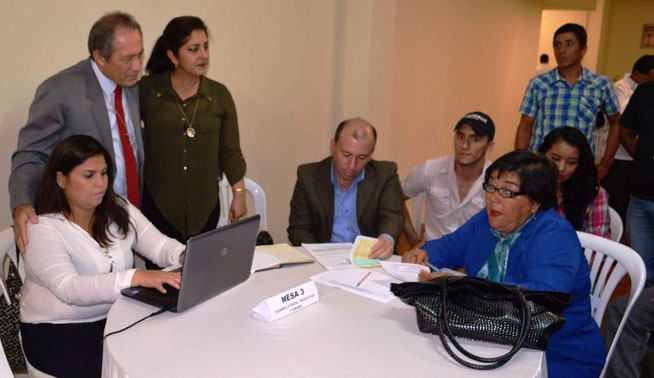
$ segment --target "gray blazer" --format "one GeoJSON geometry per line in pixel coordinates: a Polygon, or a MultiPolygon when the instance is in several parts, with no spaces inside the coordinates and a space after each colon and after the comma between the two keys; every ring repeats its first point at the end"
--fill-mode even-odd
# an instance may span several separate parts
{"type": "MultiPolygon", "coordinates": [[[[95,138],[115,157],[108,113],[100,85],[93,71],[90,59],[85,59],[45,80],[37,89],[34,99],[30,107],[27,123],[20,131],[16,150],[12,156],[9,184],[10,204],[12,211],[20,204],[34,204],[40,185],[44,168],[50,154],[59,141],[71,135],[84,134],[95,138]]],[[[125,88],[125,94],[137,140],[139,181],[142,184],[143,164],[144,160],[142,135],[140,125],[140,115],[138,87],[125,88]]]]}

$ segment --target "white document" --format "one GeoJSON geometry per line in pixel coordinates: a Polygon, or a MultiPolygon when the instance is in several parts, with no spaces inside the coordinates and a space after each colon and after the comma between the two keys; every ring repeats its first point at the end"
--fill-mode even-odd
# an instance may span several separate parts
{"type": "Polygon", "coordinates": [[[327,270],[351,269],[353,266],[350,261],[350,252],[352,248],[352,243],[302,243],[302,247],[310,254],[327,270]]]}
{"type": "Polygon", "coordinates": [[[252,309],[254,317],[268,322],[272,322],[299,311],[319,301],[319,296],[317,288],[314,281],[309,281],[301,285],[285,291],[277,295],[271,297],[259,303],[256,307],[252,309]]]}
{"type": "Polygon", "coordinates": [[[430,272],[429,268],[423,265],[407,263],[384,261],[379,261],[384,270],[390,275],[404,282],[413,282],[418,281],[418,276],[421,271],[430,272]]]}
{"type": "Polygon", "coordinates": [[[263,253],[255,251],[254,253],[251,270],[251,273],[262,270],[279,267],[281,264],[281,260],[273,256],[263,253]]]}
{"type": "Polygon", "coordinates": [[[354,269],[328,271],[312,276],[311,279],[315,282],[334,287],[340,288],[349,292],[385,303],[393,301],[396,297],[390,290],[390,283],[398,283],[398,281],[387,275],[366,269],[352,268],[354,269]]]}

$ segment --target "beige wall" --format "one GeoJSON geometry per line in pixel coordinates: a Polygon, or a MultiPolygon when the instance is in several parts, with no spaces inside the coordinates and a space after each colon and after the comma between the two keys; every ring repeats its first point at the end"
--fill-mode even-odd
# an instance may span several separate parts
{"type": "Polygon", "coordinates": [[[453,153],[453,126],[467,111],[480,110],[490,114],[496,125],[496,147],[490,157],[494,158],[513,149],[513,141],[519,118],[518,108],[528,81],[534,72],[533,58],[537,53],[541,9],[526,1],[398,1],[393,74],[393,93],[391,114],[392,138],[395,148],[392,158],[398,161],[402,178],[416,164],[426,159],[453,153]]]}
{"type": "MultiPolygon", "coordinates": [[[[377,158],[398,161],[402,177],[419,161],[452,153],[452,127],[464,113],[477,109],[490,113],[497,126],[496,149],[490,156],[494,158],[511,149],[519,116],[518,109],[526,85],[534,70],[533,60],[537,53],[541,8],[533,0],[438,0],[272,0],[194,0],[183,2],[170,0],[114,1],[109,9],[100,1],[57,1],[35,0],[27,2],[5,1],[0,3],[0,43],[4,48],[0,63],[0,127],[4,136],[0,143],[0,178],[6,182],[19,128],[23,125],[36,86],[48,76],[86,57],[86,38],[90,25],[105,11],[121,9],[134,14],[143,27],[146,58],[156,38],[170,18],[183,14],[197,14],[205,20],[212,34],[212,62],[208,76],[226,84],[232,92],[238,109],[243,150],[248,162],[248,176],[262,185],[267,194],[269,227],[276,241],[285,241],[289,204],[298,163],[319,160],[328,154],[329,140],[337,122],[346,117],[358,115],[368,119],[379,128],[380,138],[375,154],[377,158]]],[[[6,184],[0,191],[0,218],[7,226],[10,222],[6,184]]]]}
{"type": "Polygon", "coordinates": [[[611,78],[631,71],[634,63],[640,56],[647,54],[654,54],[654,48],[644,49],[640,47],[643,24],[654,24],[654,0],[607,0],[608,6],[607,18],[604,24],[605,36],[602,43],[599,65],[601,71],[611,78]]]}

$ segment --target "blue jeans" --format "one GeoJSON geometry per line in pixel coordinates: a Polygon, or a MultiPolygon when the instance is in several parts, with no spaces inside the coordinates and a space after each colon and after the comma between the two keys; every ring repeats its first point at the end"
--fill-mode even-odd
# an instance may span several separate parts
{"type": "Polygon", "coordinates": [[[646,287],[654,286],[654,202],[637,197],[631,196],[627,212],[627,222],[626,229],[631,247],[643,258],[647,271],[646,287]]]}

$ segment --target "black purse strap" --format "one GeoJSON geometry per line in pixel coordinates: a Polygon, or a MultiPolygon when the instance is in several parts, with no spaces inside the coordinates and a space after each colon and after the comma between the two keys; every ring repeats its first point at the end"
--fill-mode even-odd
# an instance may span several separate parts
{"type": "Polygon", "coordinates": [[[446,279],[442,286],[442,300],[439,315],[439,326],[441,330],[439,336],[446,351],[454,360],[467,367],[479,370],[490,370],[501,366],[507,363],[517,351],[521,349],[529,330],[531,323],[531,314],[526,299],[519,288],[506,288],[517,295],[521,312],[521,327],[517,342],[513,346],[511,350],[505,354],[497,357],[483,357],[475,355],[464,349],[456,340],[452,334],[447,321],[447,295],[448,287],[446,279]],[[467,357],[471,359],[486,364],[476,364],[465,360],[452,351],[448,343],[447,339],[449,339],[453,346],[460,352],[467,357]]]}

